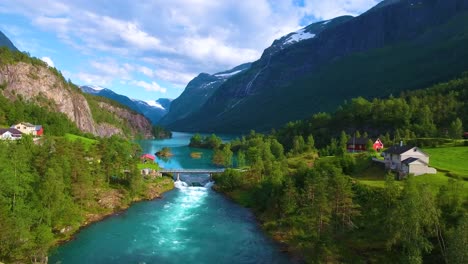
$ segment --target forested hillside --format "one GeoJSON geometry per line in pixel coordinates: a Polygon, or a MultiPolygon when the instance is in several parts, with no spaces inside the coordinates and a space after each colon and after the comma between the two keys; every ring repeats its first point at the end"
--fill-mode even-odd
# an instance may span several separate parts
{"type": "Polygon", "coordinates": [[[335,112],[315,114],[308,119],[288,123],[287,125],[276,132],[276,136],[287,149],[291,149],[294,145],[293,141],[296,136],[306,137],[312,134],[318,147],[322,148],[329,144],[336,145],[336,142],[331,142],[331,138],[339,138],[341,131],[353,137],[356,133],[366,134],[375,139],[379,136],[386,144],[397,143],[401,141],[415,140],[415,138],[427,138],[418,140],[418,144],[437,144],[438,140],[430,140],[430,138],[461,138],[463,131],[463,125],[468,125],[468,74],[464,73],[462,77],[448,82],[435,85],[429,88],[403,93],[398,97],[392,97],[385,99],[379,99],[367,100],[361,97],[353,99],[339,107],[335,112]]]}
{"type": "MultiPolygon", "coordinates": [[[[402,141],[406,144],[421,147],[451,146],[459,150],[455,153],[466,153],[468,141],[461,141],[464,125],[468,124],[468,74],[463,77],[425,89],[401,94],[401,96],[369,101],[362,98],[353,99],[341,106],[334,113],[320,113],[307,120],[292,122],[268,136],[252,132],[248,135],[224,145],[212,136],[204,139],[197,135],[192,138],[191,144],[214,148],[213,163],[221,166],[242,168],[242,170],[227,170],[224,174],[216,176],[216,188],[229,195],[236,201],[254,210],[264,229],[296,256],[308,263],[358,263],[364,260],[368,263],[464,263],[468,257],[465,251],[468,234],[467,165],[462,156],[449,163],[452,169],[444,169],[434,176],[422,175],[397,182],[393,173],[385,174],[384,168],[374,164],[371,159],[379,156],[372,148],[372,140],[367,152],[352,154],[347,152],[347,142],[351,137],[380,138],[387,148],[402,141]]],[[[439,156],[431,155],[431,164],[444,164],[439,156]]],[[[446,155],[456,156],[446,148],[436,149],[430,153],[449,151],[446,155]]]]}
{"type": "Polygon", "coordinates": [[[306,118],[314,113],[332,111],[345,100],[361,96],[369,100],[399,94],[403,91],[420,89],[439,82],[450,80],[468,69],[468,53],[466,48],[468,41],[468,5],[467,1],[449,0],[421,1],[404,0],[400,1],[386,1],[387,4],[317,33],[315,36],[290,45],[272,54],[267,49],[259,60],[253,63],[250,69],[233,77],[222,84],[198,112],[169,126],[182,131],[231,132],[245,132],[251,129],[265,131],[282,126],[292,120],[306,118]]]}
{"type": "MultiPolygon", "coordinates": [[[[101,218],[102,216],[128,206],[132,201],[145,198],[152,183],[144,180],[137,168],[141,151],[138,146],[115,136],[86,143],[80,140],[71,141],[64,137],[46,137],[41,140],[41,144],[34,144],[31,138],[25,137],[17,142],[0,141],[0,262],[11,263],[21,262],[46,263],[50,248],[59,240],[68,239],[82,225],[101,218]]],[[[155,193],[160,193],[163,189],[158,189],[155,193]]]]}

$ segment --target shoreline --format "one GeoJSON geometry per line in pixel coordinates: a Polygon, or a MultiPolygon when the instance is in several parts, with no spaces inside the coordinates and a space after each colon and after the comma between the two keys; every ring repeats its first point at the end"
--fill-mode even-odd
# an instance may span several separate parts
{"type": "Polygon", "coordinates": [[[295,253],[294,249],[286,242],[282,240],[277,236],[265,230],[264,223],[258,216],[256,212],[251,208],[247,207],[236,201],[236,200],[230,193],[221,191],[217,187],[216,189],[216,183],[212,186],[212,190],[222,195],[229,200],[238,205],[250,211],[254,217],[255,221],[259,228],[264,234],[264,235],[272,240],[278,247],[278,251],[283,253],[288,256],[292,263],[305,263],[303,259],[299,254],[295,253]]]}
{"type": "Polygon", "coordinates": [[[62,239],[57,239],[52,247],[52,251],[58,247],[67,243],[75,239],[77,234],[78,234],[84,229],[94,224],[98,223],[114,216],[118,216],[126,211],[133,205],[137,203],[156,200],[159,199],[164,199],[163,194],[170,191],[174,190],[174,182],[171,178],[171,188],[162,190],[160,193],[154,193],[152,188],[148,188],[144,196],[139,197],[126,204],[114,209],[110,212],[107,212],[99,214],[91,214],[85,215],[85,219],[76,230],[75,230],[62,239]]]}

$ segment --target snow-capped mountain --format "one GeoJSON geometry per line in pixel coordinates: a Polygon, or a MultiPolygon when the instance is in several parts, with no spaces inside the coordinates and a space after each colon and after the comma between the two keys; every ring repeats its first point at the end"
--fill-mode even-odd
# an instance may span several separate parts
{"type": "Polygon", "coordinates": [[[246,63],[229,70],[212,74],[202,73],[189,82],[183,93],[171,103],[171,107],[168,113],[161,120],[161,124],[169,124],[181,119],[198,110],[213,94],[221,85],[231,78],[249,69],[251,65],[250,63],[246,63]]]}
{"type": "Polygon", "coordinates": [[[136,99],[132,99],[126,96],[118,94],[109,89],[98,86],[80,86],[81,90],[86,93],[94,95],[99,96],[105,97],[116,101],[128,107],[134,111],[143,115],[150,120],[152,124],[157,124],[162,117],[167,113],[170,105],[171,99],[162,98],[157,100],[151,100],[145,101],[136,99]]]}

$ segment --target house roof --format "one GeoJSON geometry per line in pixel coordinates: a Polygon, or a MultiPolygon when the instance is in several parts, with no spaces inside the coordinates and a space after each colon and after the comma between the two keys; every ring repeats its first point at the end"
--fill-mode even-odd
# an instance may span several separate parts
{"type": "Polygon", "coordinates": [[[411,157],[408,158],[402,161],[403,164],[410,164],[416,161],[418,161],[424,164],[428,165],[427,163],[417,158],[411,157]]]}
{"type": "Polygon", "coordinates": [[[143,158],[141,159],[145,158],[153,160],[155,160],[155,156],[154,156],[150,154],[145,154],[143,155],[139,158],[143,158]]]}
{"type": "Polygon", "coordinates": [[[369,139],[367,138],[351,138],[347,143],[348,145],[352,144],[359,145],[366,145],[368,143],[369,139]]]}
{"type": "Polygon", "coordinates": [[[42,129],[42,125],[36,125],[35,128],[36,131],[40,131],[38,130],[42,129]]]}
{"type": "Polygon", "coordinates": [[[0,135],[2,135],[7,132],[9,132],[14,136],[18,136],[23,135],[21,134],[23,133],[18,130],[14,128],[3,128],[5,129],[0,129],[0,135]]]}
{"type": "Polygon", "coordinates": [[[393,146],[384,151],[385,153],[390,154],[398,154],[398,155],[408,151],[409,150],[413,148],[412,146],[402,146],[396,145],[398,146],[393,146]]]}

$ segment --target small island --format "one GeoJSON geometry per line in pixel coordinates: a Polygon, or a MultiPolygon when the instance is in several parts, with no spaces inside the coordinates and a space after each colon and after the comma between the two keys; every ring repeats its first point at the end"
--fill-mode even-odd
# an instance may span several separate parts
{"type": "Polygon", "coordinates": [[[156,156],[164,158],[168,158],[173,156],[173,154],[170,149],[171,148],[165,147],[164,146],[161,150],[155,153],[156,156]]]}
{"type": "Polygon", "coordinates": [[[199,159],[201,158],[203,153],[201,152],[191,152],[190,154],[191,158],[195,159],[199,159]]]}
{"type": "Polygon", "coordinates": [[[152,133],[155,139],[168,139],[172,138],[172,132],[161,126],[153,126],[152,131],[152,133]]]}

